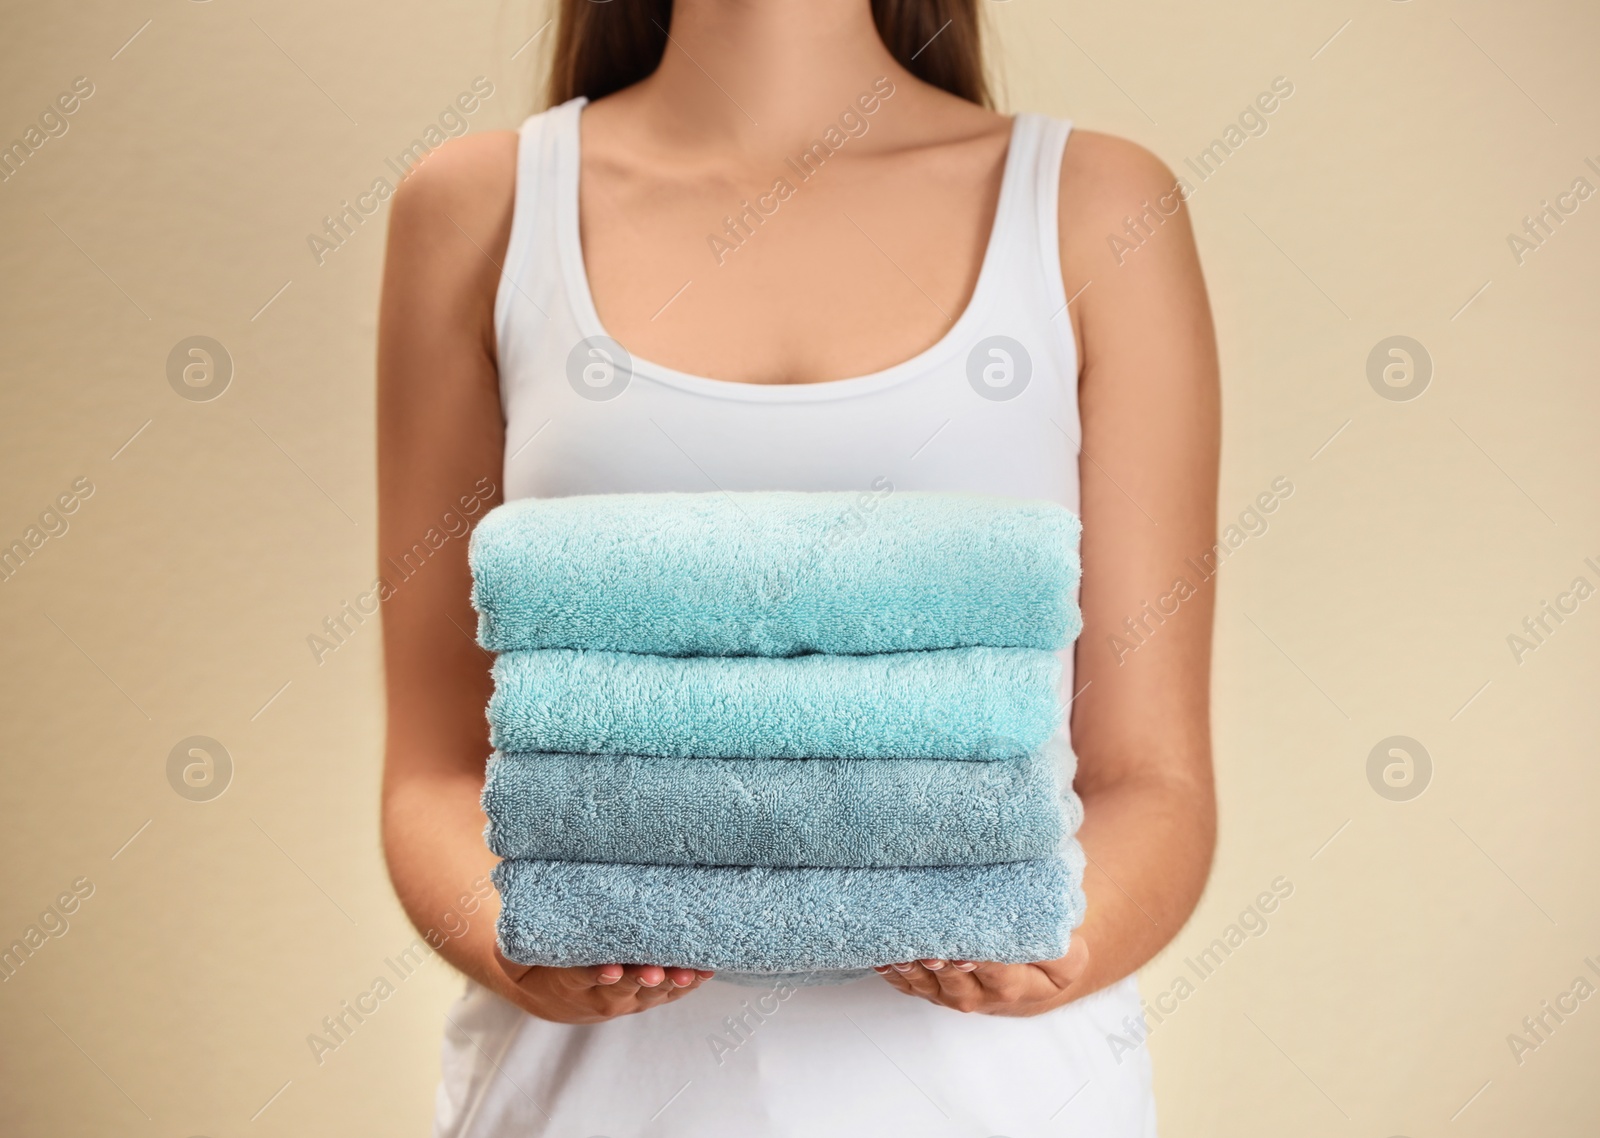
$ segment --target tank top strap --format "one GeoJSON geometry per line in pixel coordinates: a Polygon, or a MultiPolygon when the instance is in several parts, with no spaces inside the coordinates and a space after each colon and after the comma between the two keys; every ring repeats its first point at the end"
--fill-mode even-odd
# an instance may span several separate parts
{"type": "Polygon", "coordinates": [[[1065,309],[1066,301],[1059,256],[1059,206],[1062,158],[1072,125],[1069,121],[1031,113],[1018,114],[1011,145],[1019,148],[1015,168],[1017,194],[1002,206],[1013,212],[1000,231],[1008,234],[1013,272],[1025,274],[1012,280],[1036,283],[1041,292],[1024,286],[1013,294],[1020,296],[1031,295],[1044,303],[1046,318],[1065,309]]]}
{"type": "Polygon", "coordinates": [[[512,224],[494,310],[496,334],[504,341],[510,331],[510,322],[532,319],[542,326],[549,318],[551,303],[562,287],[559,252],[562,194],[572,163],[577,162],[577,119],[586,99],[581,96],[526,118],[519,128],[512,224]]]}

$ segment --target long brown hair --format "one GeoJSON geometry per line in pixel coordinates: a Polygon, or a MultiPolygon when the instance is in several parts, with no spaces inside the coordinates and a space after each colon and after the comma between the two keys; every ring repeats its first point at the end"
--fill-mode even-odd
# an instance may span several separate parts
{"type": "MultiPolygon", "coordinates": [[[[547,96],[552,106],[581,95],[594,100],[645,79],[657,68],[665,51],[672,12],[672,0],[560,0],[547,96]]],[[[992,105],[984,73],[979,27],[978,0],[871,0],[871,9],[879,35],[895,59],[916,77],[981,106],[992,105]]]]}

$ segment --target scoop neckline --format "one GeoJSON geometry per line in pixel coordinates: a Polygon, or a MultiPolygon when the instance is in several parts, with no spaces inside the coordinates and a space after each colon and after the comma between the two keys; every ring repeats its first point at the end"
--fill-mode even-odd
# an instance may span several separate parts
{"type": "Polygon", "coordinates": [[[977,279],[967,304],[938,340],[910,358],[871,373],[807,383],[754,383],[719,379],[683,371],[640,357],[614,338],[601,321],[593,296],[582,246],[580,225],[581,143],[580,117],[588,99],[580,95],[558,109],[558,196],[556,216],[558,253],[576,321],[583,336],[608,338],[628,352],[632,375],[707,397],[756,402],[820,402],[874,393],[926,373],[963,349],[971,328],[985,317],[998,284],[999,266],[1014,210],[1013,199],[1020,193],[1023,113],[1011,116],[1006,155],[995,209],[977,279]]]}

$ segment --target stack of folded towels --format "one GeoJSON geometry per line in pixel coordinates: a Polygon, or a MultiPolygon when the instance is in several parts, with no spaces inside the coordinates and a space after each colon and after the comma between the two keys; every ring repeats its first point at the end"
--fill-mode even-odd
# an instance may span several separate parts
{"type": "Polygon", "coordinates": [[[919,957],[1024,962],[1062,957],[1083,911],[1077,801],[1051,743],[1061,740],[1060,652],[1077,636],[1078,519],[1054,503],[938,493],[774,493],[610,495],[512,501],[486,515],[471,540],[480,643],[497,654],[489,716],[493,748],[483,800],[503,905],[498,930],[502,953],[524,964],[654,963],[740,974],[844,974],[919,957]]]}

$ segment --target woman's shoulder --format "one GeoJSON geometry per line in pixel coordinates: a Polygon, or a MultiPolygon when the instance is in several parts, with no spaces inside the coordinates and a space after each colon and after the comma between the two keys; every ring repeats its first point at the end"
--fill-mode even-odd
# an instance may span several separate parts
{"type": "Polygon", "coordinates": [[[514,130],[474,132],[449,140],[435,149],[402,180],[395,195],[396,210],[436,217],[446,209],[454,217],[459,210],[470,214],[509,207],[514,196],[519,134],[514,130]]]}
{"type": "Polygon", "coordinates": [[[1094,131],[1074,130],[1069,136],[1061,167],[1058,212],[1058,245],[1064,285],[1070,297],[1082,293],[1084,300],[1069,307],[1074,334],[1080,344],[1111,331],[1142,328],[1146,322],[1142,314],[1167,308],[1201,316],[1205,308],[1204,286],[1186,200],[1192,189],[1150,150],[1130,140],[1094,131]]]}
{"type": "Polygon", "coordinates": [[[1071,202],[1092,211],[1110,206],[1125,212],[1144,198],[1160,196],[1180,185],[1178,179],[1161,159],[1140,144],[1118,136],[1089,130],[1074,129],[1069,137],[1061,168],[1062,200],[1064,205],[1071,202]]]}
{"type": "Polygon", "coordinates": [[[388,236],[388,289],[420,289],[459,297],[463,291],[491,306],[508,245],[515,200],[518,138],[516,131],[483,131],[460,136],[436,148],[398,185],[392,202],[388,236]]]}
{"type": "Polygon", "coordinates": [[[1191,190],[1158,156],[1137,143],[1111,134],[1076,129],[1069,135],[1060,173],[1059,210],[1059,236],[1064,263],[1081,266],[1091,278],[1109,253],[1118,266],[1127,259],[1126,248],[1141,246],[1160,228],[1183,231],[1179,239],[1161,242],[1167,253],[1149,259],[1165,260],[1167,256],[1185,257],[1190,242],[1185,202],[1191,190]]]}

